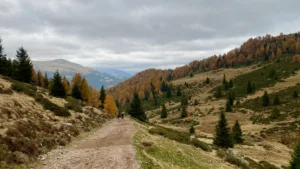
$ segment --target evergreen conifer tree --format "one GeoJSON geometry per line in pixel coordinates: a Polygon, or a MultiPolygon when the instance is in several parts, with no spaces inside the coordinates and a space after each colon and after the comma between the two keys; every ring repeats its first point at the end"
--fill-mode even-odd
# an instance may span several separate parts
{"type": "Polygon", "coordinates": [[[226,103],[226,107],[225,111],[228,112],[232,112],[231,104],[230,103],[228,99],[226,103]]]}
{"type": "Polygon", "coordinates": [[[187,108],[185,104],[184,106],[182,106],[181,114],[181,118],[186,118],[188,114],[187,112],[187,108]]]}
{"type": "Polygon", "coordinates": [[[154,105],[155,105],[159,104],[157,102],[157,98],[156,94],[155,87],[151,81],[150,86],[151,92],[153,97],[153,101],[154,105]]]}
{"type": "Polygon", "coordinates": [[[224,73],[223,80],[223,85],[225,85],[226,81],[226,77],[224,73]]]}
{"type": "Polygon", "coordinates": [[[71,93],[72,97],[75,97],[73,98],[77,99],[81,100],[82,99],[81,96],[80,88],[79,88],[78,84],[75,83],[72,89],[72,95],[71,93]]]}
{"type": "Polygon", "coordinates": [[[273,102],[274,105],[279,105],[280,104],[280,100],[278,95],[276,95],[273,102]]]}
{"type": "Polygon", "coordinates": [[[161,118],[167,118],[168,114],[167,115],[167,110],[165,106],[165,104],[162,105],[161,118]]]}
{"type": "Polygon", "coordinates": [[[58,71],[58,69],[54,74],[51,87],[51,95],[58,97],[64,97],[66,96],[66,92],[64,87],[63,84],[62,79],[58,71]]]}
{"type": "Polygon", "coordinates": [[[17,80],[28,83],[31,81],[33,66],[31,61],[28,55],[26,50],[22,47],[18,49],[16,56],[17,72],[16,71],[17,80]]]}
{"type": "Polygon", "coordinates": [[[216,92],[215,95],[216,98],[221,98],[222,96],[222,88],[220,87],[218,87],[216,92]]]}
{"type": "Polygon", "coordinates": [[[229,88],[229,83],[226,81],[225,80],[224,89],[225,90],[227,91],[229,88]]]}
{"type": "Polygon", "coordinates": [[[207,76],[206,80],[206,84],[209,84],[210,82],[210,80],[207,76]]]}
{"type": "Polygon", "coordinates": [[[298,93],[299,92],[295,91],[294,90],[293,97],[297,98],[298,97],[298,93]]]}
{"type": "Polygon", "coordinates": [[[248,81],[247,90],[247,94],[251,94],[253,92],[251,83],[252,82],[248,81]]]}
{"type": "Polygon", "coordinates": [[[229,84],[229,88],[233,88],[233,81],[234,80],[230,79],[229,84]]]}
{"type": "Polygon", "coordinates": [[[195,133],[194,125],[192,125],[189,130],[189,131],[191,135],[195,133]]]}
{"type": "Polygon", "coordinates": [[[43,87],[44,87],[44,77],[40,70],[38,70],[37,74],[37,78],[38,86],[43,87]]]}
{"type": "Polygon", "coordinates": [[[300,167],[300,141],[296,146],[292,155],[292,161],[291,159],[289,169],[299,169],[300,167]]]}
{"type": "Polygon", "coordinates": [[[177,88],[177,96],[181,96],[182,95],[181,90],[179,85],[177,88]]]}
{"type": "Polygon", "coordinates": [[[101,87],[99,99],[101,102],[100,108],[104,109],[105,100],[106,94],[103,84],[101,87]]]}
{"type": "Polygon", "coordinates": [[[190,73],[190,77],[192,78],[194,76],[193,73],[190,73]]]}
{"type": "Polygon", "coordinates": [[[225,116],[224,112],[221,112],[218,124],[216,126],[216,135],[213,142],[216,145],[223,148],[232,148],[234,146],[232,137],[231,137],[230,133],[230,129],[227,125],[227,120],[225,116]]]}
{"type": "Polygon", "coordinates": [[[228,94],[228,100],[231,106],[233,106],[234,100],[234,98],[232,97],[234,97],[232,92],[231,90],[228,94]]]}
{"type": "Polygon", "coordinates": [[[262,99],[262,105],[264,106],[268,106],[270,103],[270,99],[268,94],[267,91],[265,91],[263,96],[262,99]]]}
{"type": "Polygon", "coordinates": [[[43,80],[44,86],[44,88],[48,89],[49,85],[49,81],[47,73],[45,73],[44,78],[44,82],[43,80]]]}
{"type": "Polygon", "coordinates": [[[172,97],[172,94],[171,89],[169,85],[167,85],[166,88],[166,97],[168,98],[172,97]]]}
{"type": "Polygon", "coordinates": [[[3,75],[4,75],[4,73],[6,72],[7,66],[6,68],[7,62],[6,55],[4,53],[4,49],[2,44],[2,40],[0,36],[0,74],[3,75]]]}
{"type": "Polygon", "coordinates": [[[137,93],[134,93],[134,96],[127,111],[127,113],[131,115],[133,117],[145,122],[148,120],[146,115],[142,107],[140,98],[139,97],[137,93]]]}
{"type": "Polygon", "coordinates": [[[183,95],[183,97],[181,99],[181,104],[182,106],[187,105],[188,105],[188,100],[187,96],[183,95]]]}
{"type": "Polygon", "coordinates": [[[239,123],[237,119],[235,123],[235,124],[232,129],[232,137],[235,143],[239,144],[243,142],[242,133],[242,131],[239,123]]]}

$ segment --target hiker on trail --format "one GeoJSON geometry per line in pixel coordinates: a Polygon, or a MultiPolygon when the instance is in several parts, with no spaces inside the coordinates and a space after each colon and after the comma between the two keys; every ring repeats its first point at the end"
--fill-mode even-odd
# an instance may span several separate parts
{"type": "Polygon", "coordinates": [[[124,112],[122,112],[121,117],[123,120],[124,118],[124,112]]]}
{"type": "Polygon", "coordinates": [[[121,118],[121,113],[119,112],[117,116],[117,119],[121,118]]]}

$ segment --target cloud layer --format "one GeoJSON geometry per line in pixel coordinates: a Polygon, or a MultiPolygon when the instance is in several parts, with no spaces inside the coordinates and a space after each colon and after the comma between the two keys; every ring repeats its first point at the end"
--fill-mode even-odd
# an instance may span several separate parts
{"type": "Polygon", "coordinates": [[[119,68],[132,73],[148,68],[173,68],[187,63],[196,59],[200,59],[215,54],[221,54],[239,45],[250,37],[268,34],[290,33],[299,31],[300,22],[300,13],[299,9],[300,1],[294,0],[283,1],[279,0],[256,0],[250,1],[234,0],[222,1],[188,0],[184,1],[180,0],[108,0],[104,1],[94,0],[2,0],[0,4],[0,35],[4,41],[5,51],[10,57],[14,56],[17,48],[22,46],[28,50],[32,60],[48,60],[58,58],[66,59],[86,66],[109,67],[119,68]]]}

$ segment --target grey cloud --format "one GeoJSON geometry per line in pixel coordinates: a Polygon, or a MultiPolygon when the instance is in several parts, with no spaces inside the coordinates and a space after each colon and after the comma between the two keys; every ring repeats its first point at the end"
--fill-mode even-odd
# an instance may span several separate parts
{"type": "Polygon", "coordinates": [[[95,64],[117,67],[128,70],[140,70],[150,67],[168,68],[188,63],[188,62],[215,54],[221,54],[231,48],[238,46],[250,37],[259,36],[269,33],[274,34],[296,32],[300,25],[299,11],[300,1],[294,0],[281,1],[277,0],[256,0],[250,1],[234,0],[222,1],[188,0],[184,1],[180,0],[109,0],[105,1],[91,0],[30,0],[26,1],[20,0],[4,0],[0,4],[0,35],[3,39],[6,51],[10,56],[14,55],[16,48],[22,45],[27,48],[33,60],[44,60],[56,58],[62,58],[72,60],[86,65],[95,64]]]}

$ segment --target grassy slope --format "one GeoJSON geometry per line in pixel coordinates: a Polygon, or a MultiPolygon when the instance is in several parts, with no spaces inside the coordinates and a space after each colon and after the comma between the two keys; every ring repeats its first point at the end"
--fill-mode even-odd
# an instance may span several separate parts
{"type": "MultiPolygon", "coordinates": [[[[300,67],[299,63],[291,62],[292,58],[292,56],[286,56],[288,57],[283,57],[279,59],[266,65],[264,65],[259,69],[249,73],[241,75],[233,79],[235,95],[238,97],[243,97],[247,95],[247,85],[249,81],[255,84],[256,91],[262,88],[273,86],[282,79],[286,78],[292,75],[296,70],[300,69],[300,67]],[[272,72],[275,71],[274,75],[272,72]]],[[[217,88],[215,88],[211,91],[215,92],[217,88]]]]}
{"type": "Polygon", "coordinates": [[[221,160],[214,157],[209,153],[206,153],[200,149],[198,149],[193,146],[188,145],[179,143],[160,136],[151,135],[148,131],[149,126],[144,125],[137,123],[138,132],[135,137],[135,146],[137,150],[137,155],[141,163],[142,168],[148,169],[149,168],[186,168],[197,169],[218,168],[222,169],[231,168],[235,168],[228,165],[221,160]],[[147,147],[142,146],[143,142],[150,142],[154,145],[147,147]]]}

